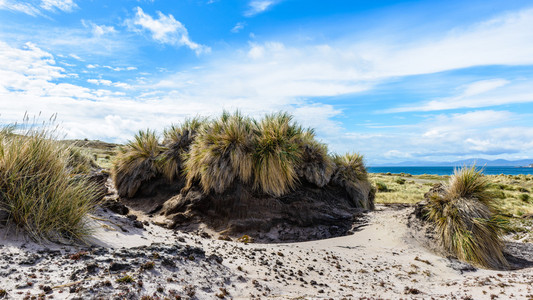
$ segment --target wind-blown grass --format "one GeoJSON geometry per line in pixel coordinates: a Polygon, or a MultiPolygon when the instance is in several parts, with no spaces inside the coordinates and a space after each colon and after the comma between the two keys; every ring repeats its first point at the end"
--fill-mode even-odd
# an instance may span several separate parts
{"type": "Polygon", "coordinates": [[[121,197],[134,197],[142,183],[154,178],[160,174],[158,164],[159,156],[162,150],[159,142],[158,137],[154,131],[147,130],[145,131],[140,131],[135,135],[134,139],[128,142],[125,146],[120,148],[113,165],[112,173],[117,191],[121,197]]]}
{"type": "Polygon", "coordinates": [[[258,124],[258,133],[256,146],[254,156],[255,187],[268,194],[276,196],[280,196],[295,188],[298,181],[296,166],[300,162],[302,157],[301,144],[302,135],[304,131],[302,127],[293,122],[293,117],[286,113],[278,113],[265,116],[258,124]]]}
{"type": "Polygon", "coordinates": [[[489,190],[489,183],[480,171],[473,166],[463,168],[455,171],[454,175],[450,177],[448,184],[444,185],[442,192],[436,192],[429,196],[427,207],[428,219],[434,223],[439,237],[445,249],[455,255],[460,259],[482,267],[491,268],[504,268],[508,265],[503,253],[503,243],[500,237],[502,233],[501,221],[495,216],[492,207],[493,199],[489,190]]]}
{"type": "Polygon", "coordinates": [[[68,161],[72,159],[70,149],[53,140],[51,132],[30,129],[23,135],[11,135],[8,130],[0,130],[0,209],[8,214],[8,223],[12,223],[26,232],[35,239],[45,239],[64,242],[66,241],[81,240],[89,234],[91,230],[87,223],[87,214],[93,210],[97,204],[97,188],[81,176],[73,180],[71,170],[68,165],[68,161]]]}
{"type": "Polygon", "coordinates": [[[357,206],[367,209],[374,209],[374,196],[365,197],[360,193],[372,194],[374,190],[368,181],[368,174],[364,163],[363,156],[357,153],[350,154],[349,153],[344,155],[334,155],[333,160],[336,165],[336,170],[331,180],[332,182],[345,188],[351,198],[355,201],[357,206]]]}
{"type": "Polygon", "coordinates": [[[190,148],[185,165],[187,184],[188,188],[196,181],[200,182],[204,192],[214,191],[218,193],[222,193],[237,179],[244,183],[250,182],[253,173],[253,164],[252,157],[256,135],[256,126],[253,120],[242,115],[238,112],[231,114],[224,112],[221,117],[211,122],[208,126],[204,126],[198,133],[190,148]]]}
{"type": "Polygon", "coordinates": [[[302,135],[301,156],[301,162],[297,165],[296,170],[299,177],[319,187],[323,187],[329,183],[333,174],[336,169],[336,165],[332,159],[328,154],[328,149],[326,145],[315,140],[314,132],[312,130],[308,130],[302,135]]]}
{"type": "Polygon", "coordinates": [[[184,168],[184,157],[188,152],[191,145],[201,127],[208,122],[205,118],[196,117],[191,119],[186,119],[181,125],[172,125],[164,131],[164,141],[163,139],[164,148],[160,164],[162,173],[171,181],[180,176],[184,168]]]}

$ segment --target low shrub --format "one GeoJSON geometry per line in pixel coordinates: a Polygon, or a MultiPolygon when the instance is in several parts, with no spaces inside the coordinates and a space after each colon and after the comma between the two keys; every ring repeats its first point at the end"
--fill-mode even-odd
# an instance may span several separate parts
{"type": "Polygon", "coordinates": [[[134,139],[130,141],[124,146],[120,148],[113,164],[112,174],[118,194],[122,197],[134,197],[142,183],[154,178],[160,174],[158,160],[162,158],[159,155],[162,150],[158,137],[154,131],[147,130],[145,131],[140,131],[135,135],[134,139]]]}
{"type": "Polygon", "coordinates": [[[429,195],[427,207],[428,219],[435,224],[437,233],[445,249],[460,259],[481,267],[492,268],[506,268],[508,264],[503,254],[503,243],[500,237],[502,230],[502,222],[495,215],[492,209],[493,196],[488,190],[489,183],[481,171],[472,166],[457,170],[444,187],[441,192],[435,192],[429,195]]]}
{"type": "Polygon", "coordinates": [[[401,185],[405,184],[406,180],[406,179],[399,177],[400,178],[396,178],[395,181],[396,183],[401,185]]]}
{"type": "Polygon", "coordinates": [[[530,195],[526,194],[520,194],[519,197],[520,200],[524,202],[529,202],[530,198],[530,195]]]}
{"type": "Polygon", "coordinates": [[[301,149],[302,152],[301,157],[301,162],[296,167],[297,176],[319,187],[322,187],[329,183],[333,174],[336,169],[336,164],[328,154],[328,150],[326,145],[315,140],[314,133],[312,130],[307,130],[302,134],[301,149]]]}
{"type": "Polygon", "coordinates": [[[298,179],[296,169],[297,164],[301,161],[302,156],[301,146],[300,142],[304,131],[302,127],[293,122],[293,117],[286,113],[279,113],[267,115],[258,123],[258,133],[253,160],[254,186],[258,189],[268,194],[276,196],[280,196],[290,191],[296,186],[298,179]]]}
{"type": "Polygon", "coordinates": [[[205,118],[196,117],[191,119],[186,119],[181,125],[172,125],[164,131],[164,137],[163,144],[164,146],[160,162],[161,168],[161,172],[171,181],[180,176],[184,169],[184,161],[189,150],[190,146],[193,142],[198,132],[202,126],[206,125],[207,121],[205,118]]]}
{"type": "Polygon", "coordinates": [[[376,183],[375,181],[376,188],[378,192],[385,192],[389,191],[389,190],[386,184],[382,182],[378,181],[376,183]]]}
{"type": "Polygon", "coordinates": [[[91,212],[97,204],[97,188],[82,177],[72,177],[72,172],[77,170],[68,165],[79,158],[72,157],[76,152],[54,140],[51,131],[29,129],[24,133],[17,135],[12,135],[3,129],[0,134],[0,210],[8,214],[8,223],[12,223],[26,232],[33,238],[65,242],[71,242],[77,240],[82,240],[92,231],[87,222],[87,214],[91,212]]]}
{"type": "Polygon", "coordinates": [[[198,180],[205,192],[214,191],[218,193],[223,193],[237,178],[246,184],[251,181],[253,173],[253,152],[254,148],[256,127],[254,122],[249,118],[245,117],[238,112],[231,114],[224,112],[221,117],[211,122],[208,126],[204,126],[198,133],[195,139],[191,145],[189,153],[185,162],[185,168],[187,180],[187,187],[189,187],[198,180]]]}

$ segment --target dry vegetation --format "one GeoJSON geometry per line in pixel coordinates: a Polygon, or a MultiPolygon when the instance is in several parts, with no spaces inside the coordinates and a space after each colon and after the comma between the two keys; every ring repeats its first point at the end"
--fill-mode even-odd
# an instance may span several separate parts
{"type": "Polygon", "coordinates": [[[87,215],[97,204],[97,188],[82,176],[73,176],[79,173],[85,173],[94,163],[87,157],[77,150],[55,140],[54,131],[38,130],[31,127],[22,133],[14,134],[15,127],[7,127],[0,131],[0,211],[7,224],[14,224],[18,228],[23,230],[36,239],[43,239],[61,241],[81,240],[91,232],[87,222],[87,215]]]}

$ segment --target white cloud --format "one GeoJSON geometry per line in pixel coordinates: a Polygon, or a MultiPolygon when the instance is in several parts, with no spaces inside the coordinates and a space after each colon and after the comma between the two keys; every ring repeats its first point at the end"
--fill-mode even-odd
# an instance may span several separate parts
{"type": "Polygon", "coordinates": [[[161,12],[157,12],[159,19],[155,19],[151,16],[147,14],[139,7],[137,7],[135,17],[127,22],[127,23],[131,29],[138,32],[149,31],[153,39],[164,44],[168,44],[180,47],[185,46],[196,52],[196,54],[208,53],[212,50],[209,47],[193,42],[190,38],[187,30],[183,24],[175,19],[172,15],[165,15],[161,12]]]}
{"type": "Polygon", "coordinates": [[[40,6],[44,9],[50,11],[52,11],[58,9],[62,11],[69,12],[73,11],[78,6],[71,0],[42,0],[40,6]]]}
{"type": "Polygon", "coordinates": [[[247,22],[238,22],[231,30],[232,33],[237,33],[239,32],[245,27],[246,23],[247,22]]]}
{"type": "Polygon", "coordinates": [[[253,0],[248,3],[249,8],[244,14],[245,16],[250,17],[251,17],[264,12],[280,1],[270,0],[253,0]]]}
{"type": "Polygon", "coordinates": [[[117,32],[116,29],[112,26],[102,25],[98,25],[90,21],[87,21],[83,20],[81,21],[84,27],[92,29],[91,30],[92,34],[96,37],[100,37],[107,34],[113,34],[117,32]]]}
{"type": "Polygon", "coordinates": [[[36,7],[30,3],[21,2],[12,0],[0,0],[0,9],[3,9],[13,11],[21,12],[32,16],[36,16],[41,14],[40,10],[36,7]]]}

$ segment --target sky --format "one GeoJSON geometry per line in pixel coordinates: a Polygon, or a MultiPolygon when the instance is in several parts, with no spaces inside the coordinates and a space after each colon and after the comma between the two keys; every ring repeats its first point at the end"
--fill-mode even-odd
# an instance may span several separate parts
{"type": "Polygon", "coordinates": [[[467,158],[504,159],[533,159],[533,4],[529,1],[472,0],[468,1],[252,0],[130,0],[114,1],[92,0],[0,0],[0,125],[21,122],[25,114],[46,120],[54,114],[65,138],[84,138],[123,143],[132,138],[138,130],[149,128],[162,132],[165,127],[193,116],[217,116],[224,110],[238,110],[257,118],[271,112],[288,111],[303,125],[315,128],[319,140],[328,144],[331,153],[360,152],[369,165],[414,161],[453,161],[467,158]]]}

